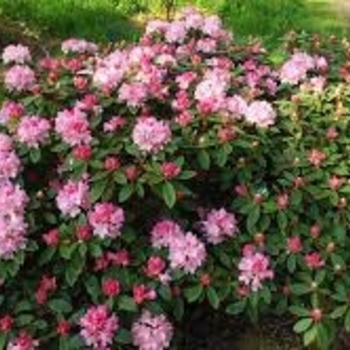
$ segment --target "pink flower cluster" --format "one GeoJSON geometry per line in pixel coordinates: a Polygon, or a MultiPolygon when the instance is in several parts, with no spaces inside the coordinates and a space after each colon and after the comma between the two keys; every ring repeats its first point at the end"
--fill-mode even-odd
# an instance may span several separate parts
{"type": "Polygon", "coordinates": [[[139,118],[133,130],[132,135],[133,142],[138,146],[140,150],[145,152],[152,153],[156,153],[163,149],[165,145],[169,143],[171,139],[171,131],[169,125],[163,121],[159,121],[153,117],[146,117],[144,118],[139,118]]]}
{"type": "Polygon", "coordinates": [[[267,279],[272,279],[274,276],[274,272],[270,269],[269,264],[269,259],[262,253],[256,251],[255,247],[250,245],[246,245],[243,250],[243,256],[240,261],[238,267],[240,272],[238,280],[254,292],[262,287],[262,282],[267,279]]]}
{"type": "Polygon", "coordinates": [[[133,324],[132,329],[133,345],[137,347],[140,350],[160,350],[167,349],[170,345],[171,340],[173,335],[173,327],[164,315],[153,315],[148,311],[144,311],[139,319],[133,324]]]}
{"type": "Polygon", "coordinates": [[[12,119],[16,120],[22,116],[24,112],[24,108],[22,104],[20,103],[15,102],[11,101],[5,101],[2,106],[0,110],[0,124],[3,125],[7,125],[11,120],[12,119]]]}
{"type": "Polygon", "coordinates": [[[101,238],[105,238],[107,237],[114,238],[119,237],[121,233],[121,229],[125,221],[125,217],[123,209],[117,206],[112,203],[98,203],[94,206],[93,210],[89,212],[88,217],[89,223],[93,229],[93,234],[101,238]]]}
{"type": "Polygon", "coordinates": [[[99,305],[90,307],[83,317],[82,316],[79,322],[81,329],[80,334],[84,340],[86,345],[91,347],[96,350],[108,350],[112,348],[113,338],[119,327],[119,320],[117,316],[113,314],[111,314],[105,305],[99,305]]]}
{"type": "Polygon", "coordinates": [[[89,187],[85,180],[76,181],[70,180],[60,189],[56,198],[57,205],[62,214],[67,215],[73,218],[79,215],[82,209],[86,209],[89,203],[89,187]]]}
{"type": "Polygon", "coordinates": [[[25,65],[15,65],[7,70],[4,74],[4,79],[5,87],[10,91],[14,91],[18,92],[29,91],[33,88],[36,81],[35,73],[32,69],[25,65]]]}
{"type": "Polygon", "coordinates": [[[86,40],[74,38],[70,38],[72,39],[68,39],[63,42],[62,41],[61,48],[62,52],[66,54],[71,53],[94,53],[98,50],[98,46],[94,43],[86,41],[86,40]]]}
{"type": "Polygon", "coordinates": [[[8,181],[0,182],[0,259],[11,259],[17,251],[25,247],[26,240],[25,235],[27,226],[25,222],[25,207],[28,201],[28,199],[24,191],[17,185],[15,185],[8,181]]]}
{"type": "Polygon", "coordinates": [[[187,273],[193,274],[204,262],[206,258],[206,251],[204,243],[199,240],[197,236],[190,232],[185,233],[178,224],[170,220],[163,220],[156,224],[151,231],[151,239],[152,245],[156,248],[169,248],[169,255],[170,267],[173,269],[182,269],[187,273]]]}
{"type": "Polygon", "coordinates": [[[37,116],[26,116],[21,119],[17,129],[17,137],[19,141],[25,144],[29,147],[38,148],[40,144],[44,142],[48,138],[51,127],[50,123],[47,119],[37,116]]]}
{"type": "Polygon", "coordinates": [[[62,137],[63,141],[71,146],[75,146],[83,144],[88,144],[92,141],[90,126],[88,119],[86,114],[77,108],[74,108],[69,110],[68,109],[58,113],[55,122],[55,129],[58,134],[62,137]]]}
{"type": "Polygon", "coordinates": [[[39,341],[35,339],[30,335],[27,333],[23,331],[21,331],[18,337],[17,337],[10,341],[10,342],[7,347],[7,350],[35,350],[39,345],[39,341]]]}
{"type": "Polygon", "coordinates": [[[250,104],[245,112],[245,119],[248,123],[255,124],[259,127],[266,128],[274,124],[276,117],[276,113],[272,106],[269,102],[263,101],[255,101],[250,104]]]}
{"type": "Polygon", "coordinates": [[[323,71],[327,69],[328,65],[326,59],[323,57],[313,57],[303,52],[297,52],[281,67],[280,74],[281,81],[290,84],[295,85],[306,78],[309,71],[315,70],[319,70],[323,71]]]}
{"type": "Polygon", "coordinates": [[[206,234],[208,242],[213,244],[217,244],[223,242],[226,238],[234,236],[238,231],[238,223],[236,219],[234,214],[228,212],[223,208],[217,210],[212,210],[207,214],[206,218],[202,222],[203,228],[206,234]]]}
{"type": "Polygon", "coordinates": [[[20,44],[16,45],[10,45],[6,47],[3,51],[2,55],[2,59],[4,64],[14,63],[19,64],[23,64],[27,62],[31,61],[31,55],[28,47],[27,47],[20,44]]]}
{"type": "Polygon", "coordinates": [[[6,180],[15,178],[18,175],[21,164],[20,160],[13,149],[12,139],[8,136],[4,134],[0,133],[0,165],[1,163],[0,170],[0,182],[6,180]]]}

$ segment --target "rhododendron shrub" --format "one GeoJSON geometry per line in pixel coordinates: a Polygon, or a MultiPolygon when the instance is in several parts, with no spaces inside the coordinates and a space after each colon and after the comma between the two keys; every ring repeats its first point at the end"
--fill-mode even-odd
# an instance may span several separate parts
{"type": "Polygon", "coordinates": [[[317,342],[325,348],[340,327],[350,328],[349,288],[350,279],[346,272],[350,260],[348,230],[350,219],[348,207],[350,193],[348,152],[350,91],[347,85],[350,76],[348,43],[322,45],[317,38],[307,47],[294,38],[289,39],[287,52],[269,53],[257,44],[237,45],[215,16],[206,17],[192,9],[187,9],[174,22],[152,21],[147,26],[144,36],[133,45],[105,49],[84,40],[70,39],[62,43],[62,54],[35,59],[28,49],[20,45],[7,47],[2,54],[2,90],[6,93],[0,108],[0,337],[5,349],[32,349],[48,346],[65,349],[106,349],[132,347],[156,350],[165,349],[173,344],[172,337],[189,303],[208,303],[214,308],[257,321],[260,315],[293,317],[296,332],[303,334],[305,344],[317,342]]]}

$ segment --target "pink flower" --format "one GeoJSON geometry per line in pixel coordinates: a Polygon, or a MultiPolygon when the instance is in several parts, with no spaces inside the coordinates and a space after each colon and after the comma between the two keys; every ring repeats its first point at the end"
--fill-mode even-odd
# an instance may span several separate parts
{"type": "Polygon", "coordinates": [[[86,208],[89,202],[89,187],[86,182],[82,180],[78,181],[69,180],[64,186],[60,189],[56,198],[57,205],[62,214],[67,215],[73,218],[80,214],[81,210],[86,208]]]}
{"type": "Polygon", "coordinates": [[[66,110],[59,112],[56,118],[55,123],[55,129],[58,134],[62,137],[63,141],[71,146],[75,146],[83,144],[89,144],[92,140],[90,127],[89,122],[85,113],[78,109],[76,108],[70,110],[66,110]]]}
{"type": "Polygon", "coordinates": [[[177,76],[175,80],[178,85],[179,89],[183,90],[187,90],[190,86],[192,82],[194,82],[197,78],[197,74],[196,72],[188,71],[177,76]]]}
{"type": "Polygon", "coordinates": [[[222,242],[228,237],[233,237],[238,231],[238,224],[234,214],[229,213],[223,208],[217,210],[213,209],[206,215],[206,220],[202,221],[203,228],[206,234],[208,241],[213,244],[217,244],[222,242]]]}
{"type": "Polygon", "coordinates": [[[61,47],[62,52],[66,54],[69,53],[94,53],[98,50],[98,46],[94,43],[86,41],[86,40],[74,38],[72,38],[66,40],[62,42],[61,47]]]}
{"type": "Polygon", "coordinates": [[[25,331],[21,331],[18,337],[17,337],[10,341],[9,346],[8,344],[7,350],[33,350],[39,347],[39,341],[34,339],[31,335],[27,334],[25,331]]]}
{"type": "Polygon", "coordinates": [[[149,301],[152,300],[156,299],[156,294],[155,290],[151,288],[148,288],[143,284],[139,285],[135,285],[133,288],[133,298],[136,304],[142,304],[144,301],[149,300],[149,301]]]}
{"type": "Polygon", "coordinates": [[[276,113],[273,108],[271,104],[265,101],[253,101],[248,107],[245,113],[245,118],[248,123],[255,124],[259,127],[266,128],[274,124],[276,117],[276,113]]]}
{"type": "Polygon", "coordinates": [[[164,247],[167,248],[171,245],[173,241],[179,237],[182,237],[183,232],[180,226],[174,222],[170,220],[164,220],[158,222],[153,228],[151,232],[151,238],[152,246],[156,248],[160,248],[164,247]]]}
{"type": "Polygon", "coordinates": [[[114,297],[120,294],[121,290],[121,287],[119,281],[115,279],[111,278],[107,278],[107,279],[103,281],[102,286],[102,293],[108,297],[114,297]]]}
{"type": "Polygon", "coordinates": [[[286,193],[282,193],[277,196],[277,207],[281,210],[286,210],[288,208],[290,199],[288,194],[286,193]]]}
{"type": "Polygon", "coordinates": [[[106,306],[104,305],[100,305],[98,306],[91,306],[85,314],[79,321],[81,328],[80,334],[84,340],[87,346],[92,346],[93,349],[98,350],[108,350],[112,348],[113,338],[119,327],[119,321],[118,317],[114,314],[110,314],[106,306]]]}
{"type": "Polygon", "coordinates": [[[311,269],[318,269],[324,266],[325,264],[325,263],[321,256],[318,252],[312,252],[314,253],[310,253],[304,256],[304,261],[307,266],[311,269]]]}
{"type": "Polygon", "coordinates": [[[280,77],[282,82],[288,83],[294,85],[298,84],[301,80],[305,79],[308,71],[315,68],[315,63],[314,58],[305,53],[300,52],[294,54],[282,67],[280,73],[280,77]]]}
{"type": "Polygon", "coordinates": [[[2,57],[4,64],[13,63],[22,64],[31,61],[31,55],[29,50],[28,47],[19,44],[17,45],[10,45],[8,46],[3,50],[2,57]]]}
{"type": "Polygon", "coordinates": [[[103,128],[104,132],[113,132],[117,131],[125,126],[127,122],[126,119],[120,116],[114,116],[116,117],[112,117],[109,121],[104,123],[103,128]]]}
{"type": "Polygon", "coordinates": [[[118,207],[111,203],[99,203],[95,205],[92,211],[89,212],[88,217],[89,222],[93,229],[93,234],[102,238],[108,237],[113,238],[119,237],[121,233],[120,231],[124,223],[125,219],[124,212],[122,208],[118,207]]]}
{"type": "Polygon", "coordinates": [[[161,257],[157,256],[152,256],[148,259],[147,264],[145,271],[146,275],[150,277],[151,278],[157,278],[161,275],[164,270],[166,266],[166,264],[164,260],[161,257]]]}
{"type": "Polygon", "coordinates": [[[254,251],[256,249],[244,249],[243,256],[240,261],[238,267],[240,274],[238,279],[245,285],[250,287],[253,293],[262,287],[262,282],[267,279],[271,279],[274,277],[274,273],[269,267],[269,261],[267,257],[263,253],[254,251]]]}
{"type": "Polygon", "coordinates": [[[10,91],[15,91],[19,92],[31,90],[34,86],[36,80],[34,71],[27,66],[23,65],[24,66],[16,65],[8,69],[4,74],[4,81],[6,88],[10,91]]]}
{"type": "Polygon", "coordinates": [[[0,124],[5,125],[11,121],[11,119],[17,119],[22,116],[24,112],[24,108],[22,104],[20,103],[15,102],[11,101],[5,101],[2,106],[0,110],[0,124]]]}
{"type": "Polygon", "coordinates": [[[174,21],[168,25],[165,32],[165,40],[169,43],[181,43],[184,41],[187,34],[187,30],[184,22],[182,21],[174,21]]]}
{"type": "Polygon", "coordinates": [[[183,269],[187,273],[194,274],[197,269],[203,264],[206,258],[206,253],[205,246],[195,235],[189,232],[178,237],[172,241],[170,246],[169,253],[170,266],[174,269],[183,269]]]}
{"type": "Polygon", "coordinates": [[[6,334],[10,332],[11,331],[14,324],[14,319],[8,314],[7,314],[0,318],[0,332],[6,334]]]}
{"type": "Polygon", "coordinates": [[[60,238],[60,233],[58,229],[51,229],[51,230],[44,234],[42,236],[43,241],[50,247],[54,247],[58,246],[60,238]]]}
{"type": "Polygon", "coordinates": [[[344,181],[343,179],[335,175],[333,175],[328,181],[328,183],[329,187],[333,190],[338,190],[342,185],[344,181]]]}
{"type": "Polygon", "coordinates": [[[316,167],[318,167],[325,161],[327,157],[325,153],[321,151],[316,149],[312,149],[309,153],[308,158],[309,162],[316,167]]]}
{"type": "Polygon", "coordinates": [[[137,107],[143,104],[145,101],[148,95],[146,86],[142,83],[137,83],[127,84],[125,83],[120,87],[119,92],[119,100],[127,103],[127,105],[133,107],[137,107]]]}
{"type": "Polygon", "coordinates": [[[211,16],[209,16],[204,19],[204,22],[201,29],[202,29],[203,33],[210,36],[214,38],[218,38],[222,35],[223,31],[222,25],[221,21],[219,17],[215,15],[211,16]]]}
{"type": "Polygon", "coordinates": [[[227,98],[226,102],[227,106],[227,110],[231,113],[233,118],[236,119],[240,119],[241,116],[245,115],[248,108],[248,104],[247,103],[242,97],[238,95],[234,95],[234,96],[227,98]]]}
{"type": "Polygon", "coordinates": [[[157,120],[153,117],[146,117],[144,118],[139,118],[133,130],[132,135],[133,142],[138,146],[141,151],[152,153],[156,153],[163,149],[165,145],[171,141],[171,131],[169,126],[167,122],[157,120]]]}
{"type": "Polygon", "coordinates": [[[51,126],[48,120],[37,116],[26,116],[21,119],[17,129],[17,136],[19,141],[26,144],[29,148],[30,147],[38,148],[40,143],[44,142],[46,138],[48,138],[51,126]]]}
{"type": "Polygon", "coordinates": [[[180,174],[181,170],[181,169],[176,163],[170,162],[166,162],[168,163],[163,163],[161,166],[161,171],[163,176],[167,179],[171,179],[176,177],[180,174]]]}
{"type": "Polygon", "coordinates": [[[287,240],[287,248],[290,253],[298,253],[302,251],[303,246],[299,236],[292,236],[294,237],[289,237],[287,240]]]}
{"type": "Polygon", "coordinates": [[[25,237],[27,225],[24,220],[25,208],[28,201],[28,198],[23,190],[18,185],[14,185],[10,182],[2,182],[0,185],[0,259],[11,259],[17,251],[22,249],[25,247],[26,239],[25,237]]]}
{"type": "Polygon", "coordinates": [[[79,145],[74,148],[73,151],[73,156],[77,159],[83,161],[87,161],[91,158],[92,154],[92,150],[90,146],[88,145],[86,145],[82,144],[84,145],[79,145]]]}
{"type": "MultiPolygon", "coordinates": [[[[18,174],[20,169],[21,163],[18,157],[14,151],[8,151],[10,152],[2,151],[0,150],[0,180],[4,180],[17,177],[18,174]]],[[[0,144],[0,149],[1,149],[1,145],[0,144]]]]}
{"type": "Polygon", "coordinates": [[[169,322],[164,315],[152,316],[149,311],[144,311],[139,319],[133,324],[132,329],[133,345],[137,347],[140,350],[160,350],[167,349],[170,345],[171,340],[173,335],[173,327],[169,322]]]}

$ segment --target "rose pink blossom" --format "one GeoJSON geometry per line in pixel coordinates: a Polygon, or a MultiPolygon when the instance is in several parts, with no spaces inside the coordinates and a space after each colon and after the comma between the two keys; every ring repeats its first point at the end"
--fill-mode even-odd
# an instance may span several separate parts
{"type": "Polygon", "coordinates": [[[292,236],[287,239],[287,248],[290,253],[297,253],[301,252],[303,248],[301,240],[299,236],[292,236]]]}
{"type": "Polygon", "coordinates": [[[238,280],[248,287],[254,292],[262,287],[262,282],[267,279],[271,279],[274,277],[274,273],[269,267],[269,260],[264,254],[260,252],[256,252],[254,248],[250,247],[249,249],[244,249],[243,256],[240,261],[238,267],[240,272],[238,280]]]}
{"type": "Polygon", "coordinates": [[[114,116],[116,117],[112,117],[109,121],[104,123],[103,128],[104,132],[113,132],[117,131],[122,128],[126,125],[127,121],[126,119],[120,116],[114,116]]]}
{"type": "Polygon", "coordinates": [[[188,71],[190,72],[185,72],[177,76],[175,80],[178,85],[179,89],[183,90],[187,90],[190,87],[191,83],[195,81],[197,77],[197,73],[192,71],[188,71]]]}
{"type": "Polygon", "coordinates": [[[59,112],[56,118],[55,123],[55,129],[58,134],[62,137],[63,141],[71,146],[75,146],[83,144],[88,144],[92,141],[90,126],[89,122],[85,113],[78,109],[76,108],[70,110],[66,110],[59,112]]]}
{"type": "Polygon", "coordinates": [[[4,63],[5,64],[12,63],[23,64],[27,62],[31,61],[31,55],[28,47],[19,44],[17,45],[10,45],[4,48],[2,55],[2,59],[4,63]]]}
{"type": "Polygon", "coordinates": [[[22,104],[12,101],[5,101],[2,106],[0,110],[0,124],[5,125],[12,119],[16,119],[22,116],[24,112],[24,108],[22,104]]]}
{"type": "Polygon", "coordinates": [[[156,248],[161,248],[163,247],[168,248],[172,243],[176,239],[184,234],[180,226],[176,223],[170,220],[164,220],[158,222],[152,229],[151,234],[151,238],[152,246],[156,248]]]}
{"type": "Polygon", "coordinates": [[[140,284],[142,285],[137,285],[133,286],[133,298],[136,304],[140,305],[141,304],[145,301],[148,300],[155,300],[157,295],[154,289],[146,287],[144,284],[140,284]]]}
{"type": "Polygon", "coordinates": [[[69,53],[94,53],[98,50],[98,46],[94,43],[86,41],[86,40],[74,38],[70,38],[62,42],[61,47],[62,52],[66,54],[69,53]]]}
{"type": "Polygon", "coordinates": [[[30,335],[24,331],[21,331],[18,337],[17,337],[10,341],[9,345],[7,346],[7,350],[33,350],[39,347],[39,341],[35,339],[30,335]]]}
{"type": "Polygon", "coordinates": [[[217,244],[222,242],[228,237],[233,237],[238,231],[238,225],[235,215],[226,211],[224,208],[217,210],[214,209],[209,212],[206,217],[202,222],[203,228],[206,234],[208,242],[213,244],[217,244]]]}
{"type": "Polygon", "coordinates": [[[18,174],[21,166],[21,164],[20,160],[14,151],[0,151],[0,180],[4,180],[17,177],[18,174]]]}
{"type": "Polygon", "coordinates": [[[84,180],[77,181],[69,180],[59,191],[56,198],[57,205],[62,214],[67,215],[73,218],[80,214],[81,210],[86,208],[89,202],[89,187],[84,180]]]}
{"type": "Polygon", "coordinates": [[[110,91],[116,88],[117,86],[122,80],[124,76],[124,70],[110,65],[101,65],[101,66],[97,68],[94,72],[93,77],[93,84],[104,91],[110,91]]]}
{"type": "Polygon", "coordinates": [[[272,106],[269,102],[263,101],[253,101],[248,107],[245,113],[245,119],[248,123],[255,124],[259,127],[266,128],[274,124],[276,117],[276,113],[272,106]]]}
{"type": "Polygon", "coordinates": [[[88,217],[89,222],[93,229],[93,234],[101,238],[109,237],[114,238],[119,237],[121,233],[120,231],[125,221],[125,217],[123,209],[111,203],[97,203],[94,207],[92,211],[89,212],[88,217]]]}
{"type": "Polygon", "coordinates": [[[141,83],[135,83],[129,84],[125,83],[120,87],[119,92],[119,100],[127,103],[127,105],[133,107],[137,107],[143,104],[145,101],[148,95],[147,88],[145,84],[141,83]]]}
{"type": "Polygon", "coordinates": [[[176,163],[172,162],[166,162],[161,165],[161,172],[163,176],[167,179],[171,179],[176,177],[181,173],[181,169],[176,163]]]}
{"type": "Polygon", "coordinates": [[[165,261],[160,257],[158,256],[152,256],[148,259],[147,264],[145,270],[146,275],[150,277],[151,278],[159,278],[160,275],[164,272],[166,265],[165,261]]]}
{"type": "Polygon", "coordinates": [[[164,121],[159,121],[153,117],[146,117],[144,118],[139,118],[132,132],[132,138],[134,143],[139,147],[141,151],[152,153],[156,153],[163,149],[165,145],[171,141],[171,131],[169,125],[164,121]]]}
{"type": "Polygon", "coordinates": [[[33,88],[36,81],[34,71],[26,65],[20,66],[22,65],[16,65],[4,72],[4,81],[6,88],[10,91],[18,91],[16,92],[28,91],[33,88]]]}
{"type": "Polygon", "coordinates": [[[304,256],[304,261],[307,266],[311,269],[318,269],[324,266],[325,265],[325,261],[322,259],[321,255],[317,252],[313,252],[304,256]]]}
{"type": "Polygon", "coordinates": [[[182,235],[171,241],[169,252],[169,256],[170,264],[171,268],[176,269],[182,269],[186,272],[192,274],[203,264],[206,258],[206,252],[204,243],[199,240],[193,233],[189,232],[182,235]]]}
{"type": "Polygon", "coordinates": [[[173,335],[173,327],[169,322],[164,315],[153,316],[149,311],[144,311],[139,319],[133,324],[132,329],[133,345],[137,347],[140,350],[160,350],[167,349],[170,345],[171,340],[173,335]]]}
{"type": "Polygon", "coordinates": [[[248,108],[248,104],[247,103],[242,97],[238,95],[234,95],[226,99],[226,104],[227,110],[231,113],[233,118],[235,119],[239,119],[240,117],[245,115],[248,108]]]}
{"type": "Polygon", "coordinates": [[[312,149],[309,153],[308,158],[309,162],[316,167],[318,167],[325,161],[327,157],[325,153],[320,150],[316,149],[312,149]]]}
{"type": "Polygon", "coordinates": [[[80,334],[84,340],[86,345],[91,347],[96,350],[108,350],[112,348],[113,338],[119,327],[119,320],[117,316],[109,311],[105,305],[99,305],[97,306],[91,306],[81,319],[80,318],[79,324],[81,328],[80,334]]]}
{"type": "Polygon", "coordinates": [[[17,129],[17,137],[20,142],[25,143],[29,147],[39,148],[39,144],[44,142],[48,138],[50,129],[51,127],[50,122],[46,119],[42,118],[38,116],[26,116],[21,119],[17,129]]]}

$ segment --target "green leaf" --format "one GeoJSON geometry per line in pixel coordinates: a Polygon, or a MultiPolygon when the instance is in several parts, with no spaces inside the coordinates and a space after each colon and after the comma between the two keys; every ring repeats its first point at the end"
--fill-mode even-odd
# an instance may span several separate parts
{"type": "Polygon", "coordinates": [[[172,294],[171,290],[168,286],[164,285],[161,285],[158,291],[159,295],[161,296],[163,300],[167,301],[171,301],[172,299],[172,294]]]}
{"type": "Polygon", "coordinates": [[[192,303],[196,301],[202,296],[203,290],[203,286],[199,284],[195,286],[187,288],[184,290],[184,294],[186,298],[189,303],[192,303]]]}
{"type": "Polygon", "coordinates": [[[345,330],[348,332],[350,332],[350,310],[348,310],[345,317],[344,322],[345,330]]]}
{"type": "Polygon", "coordinates": [[[72,311],[72,307],[70,304],[70,303],[63,299],[53,299],[48,302],[48,307],[53,311],[56,313],[61,314],[68,313],[72,311]]]}
{"type": "Polygon", "coordinates": [[[176,201],[176,192],[174,186],[169,182],[165,182],[162,186],[162,192],[163,198],[166,204],[169,208],[171,208],[175,205],[176,201]]]}
{"type": "Polygon", "coordinates": [[[255,226],[258,221],[260,217],[260,207],[259,205],[255,205],[249,213],[248,215],[247,222],[247,229],[250,233],[254,233],[255,231],[255,226]]]}
{"type": "Polygon", "coordinates": [[[202,149],[197,153],[197,159],[199,164],[202,169],[207,170],[210,168],[210,157],[206,150],[202,149]]]}
{"type": "Polygon", "coordinates": [[[138,310],[138,308],[133,298],[128,296],[121,296],[118,301],[118,306],[120,310],[123,310],[133,312],[137,312],[138,310]]]}
{"type": "Polygon", "coordinates": [[[216,291],[213,287],[208,287],[206,291],[207,299],[208,297],[209,302],[214,309],[218,309],[220,305],[220,300],[216,291]]]}
{"type": "Polygon", "coordinates": [[[38,163],[40,161],[41,157],[41,153],[39,148],[34,148],[30,149],[29,153],[30,159],[32,163],[38,163]]]}
{"type": "Polygon", "coordinates": [[[314,342],[315,342],[317,335],[317,329],[315,325],[309,329],[304,333],[303,338],[303,342],[305,347],[307,347],[314,342]]]}
{"type": "Polygon", "coordinates": [[[289,310],[291,313],[300,317],[308,317],[310,313],[309,312],[307,309],[299,306],[294,305],[289,307],[289,310]]]}
{"type": "Polygon", "coordinates": [[[306,330],[310,328],[313,322],[314,321],[310,318],[305,318],[300,320],[294,325],[293,329],[295,333],[302,333],[306,331],[306,330]]]}
{"type": "Polygon", "coordinates": [[[115,335],[114,339],[116,343],[125,345],[133,343],[132,342],[132,338],[131,333],[129,330],[122,328],[123,329],[119,329],[116,336],[115,335]]]}
{"type": "Polygon", "coordinates": [[[184,313],[184,303],[183,299],[179,298],[174,299],[173,310],[174,317],[175,317],[177,321],[181,321],[183,317],[184,313]]]}
{"type": "Polygon", "coordinates": [[[130,198],[133,193],[133,186],[129,184],[123,186],[120,191],[119,193],[118,200],[121,204],[122,203],[126,201],[130,198]]]}
{"type": "Polygon", "coordinates": [[[107,187],[108,183],[108,180],[104,180],[102,181],[98,181],[93,183],[90,193],[90,199],[92,203],[94,203],[99,200],[102,196],[107,187]]]}
{"type": "Polygon", "coordinates": [[[293,273],[295,271],[296,267],[296,255],[292,254],[288,256],[287,261],[287,267],[289,272],[293,273]]]}
{"type": "Polygon", "coordinates": [[[304,284],[298,283],[294,284],[292,284],[291,287],[292,293],[297,294],[295,295],[300,295],[305,294],[310,292],[310,287],[304,284]]]}
{"type": "Polygon", "coordinates": [[[120,171],[119,171],[115,173],[114,178],[115,182],[121,185],[123,185],[127,184],[127,179],[124,173],[120,171]]]}
{"type": "Polygon", "coordinates": [[[227,306],[226,311],[226,313],[233,315],[237,315],[243,312],[245,308],[245,301],[238,301],[240,302],[233,303],[227,306]]]}
{"type": "Polygon", "coordinates": [[[98,280],[95,276],[90,276],[88,279],[84,280],[84,284],[88,293],[94,301],[97,300],[100,293],[100,289],[99,285],[98,280]]]}
{"type": "Polygon", "coordinates": [[[338,307],[332,312],[330,316],[332,319],[336,319],[343,316],[345,313],[349,308],[349,306],[348,305],[344,305],[339,307],[338,307]]]}
{"type": "Polygon", "coordinates": [[[73,256],[71,260],[70,260],[66,269],[65,276],[67,282],[69,286],[73,286],[82,272],[85,265],[85,263],[86,255],[82,255],[79,251],[75,251],[73,256]]]}

